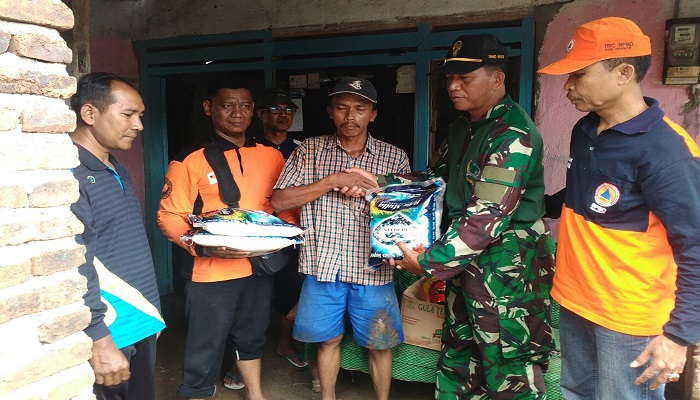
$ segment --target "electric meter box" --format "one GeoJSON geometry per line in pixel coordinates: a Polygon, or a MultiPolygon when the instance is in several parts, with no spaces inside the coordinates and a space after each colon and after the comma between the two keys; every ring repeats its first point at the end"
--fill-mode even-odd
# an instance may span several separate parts
{"type": "Polygon", "coordinates": [[[698,84],[700,81],[700,18],[685,18],[677,19],[667,20],[666,27],[664,61],[664,84],[676,84],[687,85],[698,84]]]}

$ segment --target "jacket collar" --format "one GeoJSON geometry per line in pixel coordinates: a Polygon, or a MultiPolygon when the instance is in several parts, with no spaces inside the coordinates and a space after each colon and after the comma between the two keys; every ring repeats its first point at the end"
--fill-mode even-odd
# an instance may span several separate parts
{"type": "Polygon", "coordinates": [[[246,138],[245,142],[243,146],[238,146],[215,133],[212,133],[210,137],[211,142],[216,145],[224,151],[230,150],[237,149],[241,147],[255,147],[256,143],[255,139],[250,135],[246,133],[246,138]]]}
{"type": "MultiPolygon", "coordinates": [[[[638,115],[628,120],[609,128],[627,135],[632,135],[647,132],[660,123],[664,119],[664,114],[659,105],[658,101],[652,98],[644,97],[644,100],[648,107],[648,108],[638,115]]],[[[593,119],[597,128],[597,125],[600,120],[599,115],[592,113],[595,117],[593,119]]]]}
{"type": "Polygon", "coordinates": [[[506,112],[514,106],[514,102],[507,92],[504,97],[496,104],[487,111],[484,117],[476,121],[471,121],[470,116],[468,112],[460,112],[463,118],[466,118],[473,125],[480,125],[486,123],[503,116],[506,112]]]}
{"type": "MultiPolygon", "coordinates": [[[[102,170],[109,169],[109,167],[90,152],[86,149],[77,143],[73,142],[73,144],[77,147],[79,159],[82,165],[83,165],[90,170],[94,171],[98,171],[102,170]]],[[[116,167],[117,163],[115,158],[110,154],[109,157],[109,161],[116,167]]]]}

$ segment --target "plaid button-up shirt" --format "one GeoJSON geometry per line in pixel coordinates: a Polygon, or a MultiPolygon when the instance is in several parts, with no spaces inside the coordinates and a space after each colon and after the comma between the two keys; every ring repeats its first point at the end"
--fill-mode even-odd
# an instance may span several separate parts
{"type": "MultiPolygon", "coordinates": [[[[305,235],[305,243],[301,248],[299,267],[301,273],[315,275],[319,281],[333,282],[337,280],[344,282],[366,285],[384,285],[393,279],[393,268],[384,266],[372,273],[366,269],[370,252],[369,245],[369,207],[364,198],[351,198],[332,191],[301,207],[301,225],[312,230],[305,235]]],[[[374,174],[405,173],[410,171],[409,161],[405,152],[397,147],[378,140],[369,135],[364,151],[353,159],[334,134],[309,138],[296,148],[288,160],[278,180],[275,189],[308,185],[326,176],[354,167],[362,168],[374,174]]]]}

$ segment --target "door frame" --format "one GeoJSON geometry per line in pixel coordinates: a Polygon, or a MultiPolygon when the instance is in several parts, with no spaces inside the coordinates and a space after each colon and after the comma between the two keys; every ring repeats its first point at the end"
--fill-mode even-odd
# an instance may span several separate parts
{"type": "Polygon", "coordinates": [[[143,119],[144,131],[143,139],[146,229],[154,260],[159,291],[164,294],[173,292],[173,278],[171,244],[161,233],[156,223],[156,215],[161,197],[162,185],[168,162],[167,116],[165,106],[166,78],[175,75],[246,71],[264,71],[265,87],[272,87],[276,70],[286,70],[374,65],[416,65],[416,80],[413,166],[418,171],[426,168],[429,154],[430,92],[428,75],[431,61],[443,59],[447,50],[457,36],[486,33],[495,35],[507,46],[509,56],[520,56],[518,103],[531,115],[533,98],[534,54],[534,25],[532,17],[526,17],[507,27],[436,31],[428,24],[419,22],[413,30],[402,32],[361,34],[336,37],[319,37],[299,39],[274,38],[270,30],[263,30],[140,41],[135,42],[134,47],[138,54],[140,89],[147,111],[143,119]]]}

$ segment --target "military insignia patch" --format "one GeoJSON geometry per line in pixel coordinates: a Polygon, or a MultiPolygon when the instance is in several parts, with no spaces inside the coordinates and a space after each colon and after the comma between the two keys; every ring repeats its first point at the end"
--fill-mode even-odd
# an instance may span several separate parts
{"type": "Polygon", "coordinates": [[[473,185],[475,182],[479,180],[481,174],[481,170],[479,166],[474,162],[470,160],[467,164],[466,169],[466,174],[465,178],[469,183],[473,185]]]}
{"type": "Polygon", "coordinates": [[[453,44],[452,52],[452,56],[455,57],[457,56],[462,47],[462,42],[460,39],[453,44]]]}

